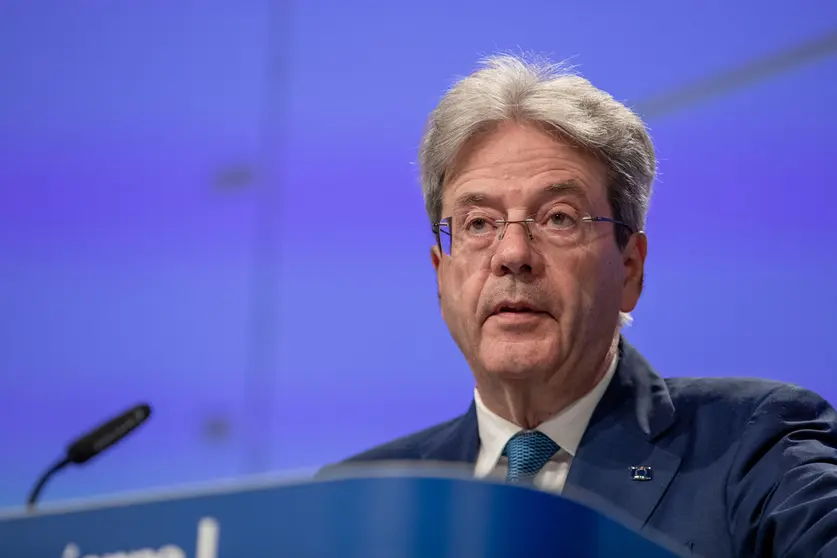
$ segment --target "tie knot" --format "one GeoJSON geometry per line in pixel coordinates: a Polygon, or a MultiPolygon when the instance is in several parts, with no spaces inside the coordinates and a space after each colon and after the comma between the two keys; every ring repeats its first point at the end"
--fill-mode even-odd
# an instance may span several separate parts
{"type": "Polygon", "coordinates": [[[508,468],[507,481],[517,484],[518,483],[531,481],[543,467],[555,454],[560,449],[558,445],[546,435],[538,431],[522,431],[513,436],[507,443],[502,453],[508,460],[508,468]]]}

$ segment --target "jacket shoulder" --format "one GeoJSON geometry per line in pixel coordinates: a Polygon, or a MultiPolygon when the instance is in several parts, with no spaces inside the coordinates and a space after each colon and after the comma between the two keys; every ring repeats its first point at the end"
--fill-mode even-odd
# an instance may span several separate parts
{"type": "Polygon", "coordinates": [[[796,385],[784,382],[757,378],[667,378],[665,381],[675,408],[680,412],[697,417],[705,417],[714,421],[725,421],[731,429],[737,426],[742,429],[751,419],[758,409],[777,404],[780,408],[788,405],[818,407],[824,402],[816,393],[796,385]]]}
{"type": "Polygon", "coordinates": [[[445,435],[456,422],[460,420],[460,417],[452,419],[404,436],[372,448],[345,459],[342,463],[388,460],[401,460],[420,459],[422,454],[422,448],[428,443],[445,435]]]}
{"type": "Polygon", "coordinates": [[[721,377],[717,378],[701,377],[677,377],[664,379],[673,399],[698,400],[725,402],[731,404],[738,404],[750,402],[757,402],[772,392],[792,385],[778,381],[757,378],[735,377],[721,377]]]}
{"type": "Polygon", "coordinates": [[[425,447],[437,440],[448,435],[451,430],[463,417],[457,417],[449,420],[412,433],[371,448],[340,461],[326,466],[317,473],[317,478],[335,472],[344,466],[377,461],[416,461],[422,459],[425,447]]]}

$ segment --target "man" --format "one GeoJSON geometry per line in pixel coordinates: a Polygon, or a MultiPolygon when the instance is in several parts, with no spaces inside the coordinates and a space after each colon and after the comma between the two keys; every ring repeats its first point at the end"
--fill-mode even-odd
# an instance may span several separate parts
{"type": "Polygon", "coordinates": [[[656,166],[653,146],[643,123],[630,110],[583,79],[554,66],[504,56],[490,59],[484,67],[455,85],[431,114],[420,150],[422,187],[437,243],[431,251],[442,315],[472,370],[476,385],[473,405],[463,416],[355,456],[347,462],[426,460],[471,463],[478,477],[494,476],[585,500],[636,528],[661,533],[703,556],[837,556],[837,416],[830,405],[813,393],[790,385],[753,379],[662,379],[619,332],[642,293],[647,240],[643,230],[656,166]],[[631,466],[648,466],[632,475],[631,466]]]}

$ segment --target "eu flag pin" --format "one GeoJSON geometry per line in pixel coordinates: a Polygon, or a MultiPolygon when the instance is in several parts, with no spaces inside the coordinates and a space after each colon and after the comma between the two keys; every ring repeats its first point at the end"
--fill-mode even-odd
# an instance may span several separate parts
{"type": "Polygon", "coordinates": [[[648,481],[652,480],[652,470],[650,466],[631,466],[631,479],[635,481],[648,481]]]}

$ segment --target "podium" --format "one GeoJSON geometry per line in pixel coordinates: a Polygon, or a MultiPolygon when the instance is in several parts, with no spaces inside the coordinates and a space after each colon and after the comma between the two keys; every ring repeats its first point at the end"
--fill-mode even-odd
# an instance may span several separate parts
{"type": "Polygon", "coordinates": [[[0,518],[0,558],[328,558],[561,557],[584,558],[614,557],[671,558],[676,554],[578,503],[534,489],[424,471],[380,472],[372,470],[311,480],[275,482],[211,488],[197,492],[140,497],[129,501],[80,504],[66,508],[13,514],[0,518]]]}

